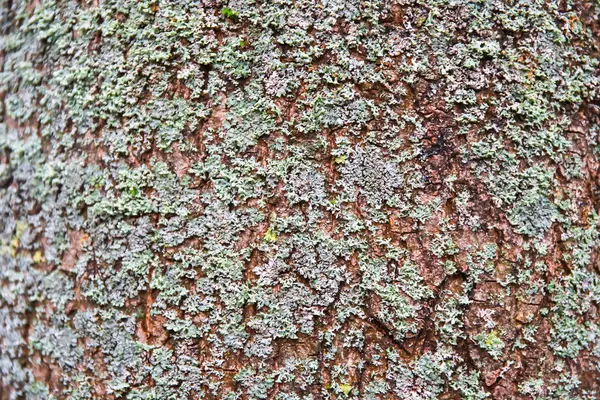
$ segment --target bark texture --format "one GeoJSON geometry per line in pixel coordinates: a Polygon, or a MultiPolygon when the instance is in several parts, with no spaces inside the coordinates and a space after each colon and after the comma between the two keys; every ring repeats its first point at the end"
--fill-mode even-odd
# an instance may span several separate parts
{"type": "Polygon", "coordinates": [[[0,399],[143,400],[492,399],[591,400],[600,398],[600,266],[599,262],[600,4],[597,0],[229,0],[1,1],[0,88],[0,399]]]}

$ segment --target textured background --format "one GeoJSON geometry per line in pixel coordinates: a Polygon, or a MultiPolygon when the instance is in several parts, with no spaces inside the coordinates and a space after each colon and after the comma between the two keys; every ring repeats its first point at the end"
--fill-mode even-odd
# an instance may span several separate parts
{"type": "Polygon", "coordinates": [[[316,400],[321,399],[600,399],[600,292],[599,265],[600,1],[376,0],[186,1],[180,0],[44,1],[1,0],[0,147],[0,399],[125,399],[129,400],[236,399],[316,400]]]}

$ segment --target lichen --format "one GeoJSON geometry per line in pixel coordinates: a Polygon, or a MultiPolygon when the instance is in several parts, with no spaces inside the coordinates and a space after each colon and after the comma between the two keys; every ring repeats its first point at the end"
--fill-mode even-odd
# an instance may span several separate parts
{"type": "Polygon", "coordinates": [[[599,397],[600,350],[597,171],[599,167],[600,5],[592,2],[394,0],[242,1],[108,0],[104,1],[12,0],[1,6],[0,144],[0,397],[8,399],[186,399],[190,398],[307,400],[324,399],[591,399],[599,397]]]}

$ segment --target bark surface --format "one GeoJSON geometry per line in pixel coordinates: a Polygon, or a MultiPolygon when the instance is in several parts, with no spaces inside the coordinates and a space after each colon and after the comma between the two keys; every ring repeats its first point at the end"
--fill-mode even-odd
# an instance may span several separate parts
{"type": "Polygon", "coordinates": [[[33,399],[184,400],[450,399],[589,400],[600,398],[600,217],[600,5],[599,1],[485,0],[170,0],[42,1],[3,0],[0,7],[0,400],[33,399]]]}

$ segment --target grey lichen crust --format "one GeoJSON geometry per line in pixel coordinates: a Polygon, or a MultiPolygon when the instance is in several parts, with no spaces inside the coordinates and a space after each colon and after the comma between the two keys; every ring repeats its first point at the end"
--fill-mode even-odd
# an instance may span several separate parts
{"type": "Polygon", "coordinates": [[[485,399],[588,400],[600,398],[599,147],[600,119],[600,2],[583,0],[295,0],[256,1],[178,0],[4,1],[1,7],[0,242],[0,399],[125,399],[129,400],[238,399],[314,400],[321,399],[485,399]]]}

